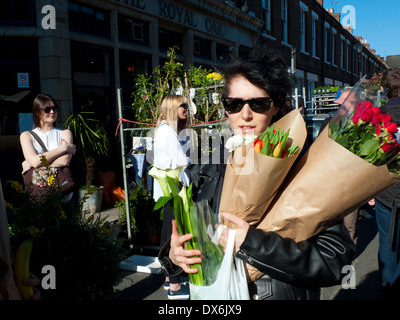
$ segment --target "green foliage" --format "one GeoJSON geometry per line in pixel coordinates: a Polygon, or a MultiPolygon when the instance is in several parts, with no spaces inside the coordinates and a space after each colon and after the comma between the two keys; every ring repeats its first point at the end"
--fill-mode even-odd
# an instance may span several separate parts
{"type": "Polygon", "coordinates": [[[66,121],[63,127],[70,129],[73,135],[74,143],[77,147],[77,155],[81,163],[84,165],[86,174],[85,181],[86,186],[92,185],[94,178],[94,168],[95,156],[100,155],[108,155],[110,144],[107,133],[102,123],[98,119],[90,118],[95,112],[81,112],[70,116],[66,121]]]}
{"type": "Polygon", "coordinates": [[[222,75],[202,67],[195,67],[185,68],[181,62],[177,61],[176,47],[172,47],[167,53],[168,59],[163,65],[156,66],[153,70],[151,75],[146,74],[138,74],[134,84],[135,88],[132,94],[133,100],[132,107],[135,113],[135,118],[138,122],[155,124],[160,113],[160,106],[165,96],[176,93],[176,89],[180,88],[181,92],[190,100],[190,88],[196,88],[196,94],[195,101],[197,109],[197,113],[195,118],[190,118],[190,123],[201,122],[206,122],[212,120],[217,120],[220,116],[218,112],[220,105],[219,101],[216,103],[208,96],[213,93],[220,93],[222,90],[222,75]]]}
{"type": "MultiPolygon", "coordinates": [[[[131,224],[132,228],[139,230],[145,230],[149,234],[156,234],[161,231],[162,221],[162,208],[153,211],[155,204],[154,200],[150,192],[143,188],[139,185],[137,188],[129,192],[129,202],[130,216],[131,224]]],[[[119,219],[120,223],[126,222],[126,205],[125,200],[115,202],[114,207],[119,208],[120,212],[119,219]]]]}
{"type": "Polygon", "coordinates": [[[338,86],[320,86],[313,89],[313,93],[315,94],[320,93],[335,93],[337,92],[342,88],[338,86]]]}
{"type": "Polygon", "coordinates": [[[56,188],[48,188],[46,192],[40,197],[31,196],[28,192],[20,192],[21,204],[17,209],[11,227],[12,232],[11,243],[14,252],[22,241],[30,238],[34,239],[30,270],[40,278],[42,266],[53,265],[56,271],[56,289],[42,290],[41,294],[46,299],[69,300],[105,299],[114,297],[114,288],[121,280],[119,269],[120,262],[125,258],[120,252],[121,240],[116,239],[112,225],[103,219],[91,217],[87,219],[81,214],[79,203],[72,201],[63,204],[61,191],[56,188]]]}

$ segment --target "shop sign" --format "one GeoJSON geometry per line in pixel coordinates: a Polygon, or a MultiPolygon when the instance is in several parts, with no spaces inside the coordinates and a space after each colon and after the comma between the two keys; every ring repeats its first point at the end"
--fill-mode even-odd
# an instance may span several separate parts
{"type": "Polygon", "coordinates": [[[18,88],[29,88],[29,73],[17,73],[17,78],[18,88]]]}

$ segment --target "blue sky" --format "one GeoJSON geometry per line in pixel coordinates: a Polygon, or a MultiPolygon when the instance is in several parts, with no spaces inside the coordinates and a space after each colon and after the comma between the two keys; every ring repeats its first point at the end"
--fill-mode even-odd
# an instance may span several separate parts
{"type": "MultiPolygon", "coordinates": [[[[347,5],[353,6],[355,10],[355,29],[353,32],[354,35],[366,38],[371,47],[377,51],[375,52],[383,57],[400,54],[400,0],[383,0],[379,1],[375,0],[324,0],[324,8],[334,8],[336,12],[342,12],[343,7],[347,5]]],[[[341,19],[349,15],[349,11],[341,14],[341,19]]]]}

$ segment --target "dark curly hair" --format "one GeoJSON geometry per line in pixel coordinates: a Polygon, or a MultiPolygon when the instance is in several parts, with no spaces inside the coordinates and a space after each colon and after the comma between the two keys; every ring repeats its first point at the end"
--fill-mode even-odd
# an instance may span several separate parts
{"type": "Polygon", "coordinates": [[[400,68],[391,68],[393,69],[388,69],[384,72],[382,77],[381,84],[384,89],[388,89],[387,97],[390,99],[396,97],[400,97],[400,68]]]}
{"type": "Polygon", "coordinates": [[[243,76],[254,85],[265,90],[273,100],[275,105],[281,110],[273,120],[276,121],[288,111],[286,107],[286,97],[290,95],[294,84],[294,77],[288,72],[288,68],[284,60],[275,52],[264,47],[260,47],[256,49],[254,56],[243,60],[237,60],[224,71],[225,86],[222,95],[224,98],[229,94],[231,80],[238,76],[243,76]]]}

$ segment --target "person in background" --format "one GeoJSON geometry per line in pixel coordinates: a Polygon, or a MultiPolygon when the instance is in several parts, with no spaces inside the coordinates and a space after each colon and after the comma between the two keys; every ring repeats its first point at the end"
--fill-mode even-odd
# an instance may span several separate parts
{"type": "MultiPolygon", "coordinates": [[[[320,293],[320,287],[340,284],[342,277],[341,271],[344,265],[350,265],[355,254],[355,245],[341,221],[308,240],[297,243],[293,240],[281,237],[278,233],[256,229],[244,220],[230,213],[222,212],[223,219],[236,225],[235,256],[262,272],[264,276],[248,284],[251,299],[287,300],[294,299],[319,299],[320,293]]],[[[256,135],[262,132],[271,124],[283,116],[282,109],[286,96],[290,94],[293,86],[293,81],[283,59],[261,47],[254,57],[237,61],[224,72],[225,86],[222,99],[232,131],[240,130],[244,134],[250,131],[256,135]]],[[[184,243],[193,237],[189,233],[180,237],[174,220],[173,232],[170,242],[165,244],[159,254],[159,259],[165,270],[173,274],[179,274],[180,269],[188,273],[195,273],[198,269],[188,267],[192,264],[201,263],[201,251],[184,249],[184,243]]],[[[220,243],[225,249],[228,230],[222,232],[220,243]]],[[[199,196],[203,190],[200,185],[198,193],[193,195],[193,200],[200,201],[199,196]]],[[[221,192],[214,192],[219,196],[221,192]]]]}
{"type": "MultiPolygon", "coordinates": [[[[160,115],[157,121],[154,139],[154,166],[161,169],[174,169],[178,167],[186,166],[190,164],[190,159],[185,150],[189,151],[188,138],[182,134],[187,125],[188,111],[188,107],[186,97],[179,95],[171,95],[165,97],[161,105],[160,115]]],[[[185,300],[189,298],[189,289],[185,280],[181,282],[180,277],[167,276],[163,287],[168,291],[168,298],[175,300],[185,300]]],[[[161,245],[171,237],[171,222],[174,218],[173,208],[168,205],[164,206],[163,221],[161,235],[161,245]]],[[[154,185],[153,197],[156,202],[163,194],[160,184],[154,178],[154,185]]],[[[180,176],[180,182],[188,184],[188,178],[183,169],[180,176]]]]}
{"type": "MultiPolygon", "coordinates": [[[[399,214],[400,208],[400,182],[383,191],[375,197],[375,213],[379,236],[378,262],[379,266],[380,284],[385,298],[390,299],[400,298],[400,223],[400,218],[399,214]]],[[[399,128],[400,122],[400,68],[386,70],[382,76],[381,85],[384,90],[387,90],[388,101],[381,109],[382,113],[388,113],[399,128]]],[[[400,136],[397,136],[398,141],[400,136]]]]}
{"type": "MultiPolygon", "coordinates": [[[[72,157],[76,151],[76,147],[73,143],[73,139],[72,132],[68,129],[60,129],[55,127],[55,123],[57,119],[58,110],[58,106],[54,98],[47,94],[38,94],[34,100],[33,105],[33,115],[34,129],[32,130],[43,142],[48,151],[45,152],[43,148],[31,132],[27,131],[22,132],[20,136],[20,141],[23,154],[25,159],[22,164],[22,176],[26,175],[33,168],[38,168],[42,166],[41,156],[45,156],[51,168],[60,168],[68,166],[72,157]]],[[[42,188],[38,185],[33,185],[34,191],[42,188]]],[[[72,198],[72,192],[67,196],[72,198]]]]}

